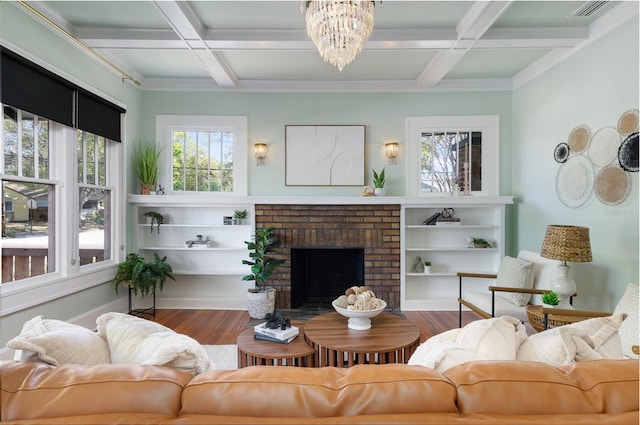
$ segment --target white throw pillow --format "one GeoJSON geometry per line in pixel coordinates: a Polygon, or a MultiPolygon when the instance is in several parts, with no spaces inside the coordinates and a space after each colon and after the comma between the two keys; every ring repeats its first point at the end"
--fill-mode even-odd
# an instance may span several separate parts
{"type": "Polygon", "coordinates": [[[195,340],[185,335],[172,332],[159,332],[147,336],[138,346],[134,351],[134,358],[132,363],[136,364],[147,365],[165,366],[182,371],[198,374],[215,368],[202,346],[195,340]]]}
{"type": "Polygon", "coordinates": [[[185,335],[177,333],[170,329],[158,323],[128,314],[111,312],[104,314],[97,319],[98,334],[104,335],[109,347],[112,364],[135,364],[165,366],[197,374],[214,368],[203,347],[195,340],[185,335]]]}
{"type": "Polygon", "coordinates": [[[97,333],[103,337],[107,341],[113,364],[128,363],[132,363],[136,355],[136,349],[146,337],[154,333],[161,332],[173,332],[172,330],[158,323],[124,313],[110,312],[102,315],[96,320],[97,326],[97,333]]]}
{"type": "MultiPolygon", "coordinates": [[[[534,284],[534,276],[533,263],[522,259],[505,256],[500,265],[497,275],[496,286],[519,288],[532,289],[534,284]]],[[[525,306],[531,300],[531,294],[525,293],[496,292],[496,295],[500,296],[518,306],[525,306]]]]}
{"type": "Polygon", "coordinates": [[[619,333],[622,345],[622,351],[624,356],[635,359],[639,359],[638,355],[632,352],[632,345],[640,345],[639,314],[639,288],[638,284],[629,283],[623,295],[614,310],[614,314],[618,314],[627,313],[627,317],[620,326],[619,333]]]}
{"type": "Polygon", "coordinates": [[[526,338],[526,329],[519,320],[509,316],[500,317],[475,321],[460,329],[454,329],[432,337],[419,346],[409,360],[409,364],[420,365],[431,368],[441,373],[453,366],[470,361],[481,360],[515,360],[519,347],[526,338]]]}
{"type": "Polygon", "coordinates": [[[81,326],[54,319],[43,319],[43,316],[36,316],[24,324],[20,335],[12,339],[7,343],[7,347],[18,350],[16,358],[23,361],[33,361],[40,360],[55,366],[66,364],[92,365],[110,363],[110,354],[106,340],[94,332],[81,326]]]}
{"type": "Polygon", "coordinates": [[[532,335],[521,345],[517,355],[517,360],[542,362],[556,366],[560,366],[578,361],[602,359],[622,359],[622,352],[617,329],[624,318],[623,314],[605,317],[589,319],[569,325],[561,326],[532,335]]]}

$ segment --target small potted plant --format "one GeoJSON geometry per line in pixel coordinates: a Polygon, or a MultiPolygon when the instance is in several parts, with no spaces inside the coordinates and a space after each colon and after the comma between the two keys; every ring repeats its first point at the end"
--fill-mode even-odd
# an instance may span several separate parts
{"type": "Polygon", "coordinates": [[[558,295],[554,292],[552,291],[548,291],[550,292],[545,292],[541,297],[542,302],[544,307],[549,308],[553,308],[559,304],[559,299],[558,295]]]}
{"type": "Polygon", "coordinates": [[[267,313],[273,313],[275,309],[275,290],[265,285],[272,274],[285,260],[279,259],[275,259],[267,255],[271,249],[279,247],[282,243],[277,238],[272,227],[267,227],[256,231],[253,241],[244,241],[249,251],[250,260],[242,260],[242,264],[251,266],[250,273],[246,275],[241,279],[244,281],[255,281],[255,287],[248,290],[248,311],[251,318],[258,319],[263,319],[267,313]]]}
{"type": "Polygon", "coordinates": [[[378,174],[375,169],[372,169],[373,173],[373,181],[375,189],[374,192],[375,196],[384,196],[385,194],[384,186],[385,182],[385,168],[383,168],[383,170],[378,174]]]}
{"type": "Polygon", "coordinates": [[[155,191],[158,180],[158,163],[160,158],[161,150],[155,143],[149,142],[141,142],[134,146],[132,160],[132,164],[137,177],[141,185],[141,194],[147,194],[156,193],[155,191]]]}
{"type": "Polygon", "coordinates": [[[163,215],[157,212],[153,211],[148,211],[143,214],[144,217],[148,217],[150,220],[150,232],[153,233],[153,228],[155,223],[157,226],[157,232],[159,235],[160,225],[164,223],[164,219],[163,215]]]}
{"type": "Polygon", "coordinates": [[[245,224],[245,220],[247,219],[248,215],[248,211],[245,209],[238,209],[234,211],[233,218],[235,224],[245,224]]]}
{"type": "Polygon", "coordinates": [[[475,238],[474,236],[473,241],[475,249],[476,248],[491,248],[491,244],[489,242],[482,238],[475,238]]]}
{"type": "Polygon", "coordinates": [[[424,263],[424,273],[427,274],[431,273],[431,262],[427,260],[425,260],[424,263]]]}

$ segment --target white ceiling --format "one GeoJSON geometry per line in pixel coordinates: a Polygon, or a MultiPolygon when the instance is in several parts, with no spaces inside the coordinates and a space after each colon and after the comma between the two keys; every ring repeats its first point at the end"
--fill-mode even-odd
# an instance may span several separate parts
{"type": "MultiPolygon", "coordinates": [[[[638,14],[638,1],[586,2],[605,4],[589,17],[571,16],[585,1],[414,1],[386,0],[376,3],[374,32],[360,55],[342,71],[323,61],[306,33],[301,1],[162,1],[31,1],[26,4],[68,32],[120,68],[146,90],[311,91],[359,91],[496,90],[517,87],[565,58],[581,47],[638,14]]],[[[27,8],[18,1],[16,7],[27,8]]]]}

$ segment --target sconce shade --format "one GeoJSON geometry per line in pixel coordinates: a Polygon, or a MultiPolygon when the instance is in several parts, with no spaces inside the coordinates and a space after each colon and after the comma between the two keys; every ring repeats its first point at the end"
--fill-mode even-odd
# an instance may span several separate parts
{"type": "Polygon", "coordinates": [[[267,145],[263,143],[258,143],[254,145],[254,155],[257,159],[262,160],[266,158],[267,154],[267,145]]]}
{"type": "Polygon", "coordinates": [[[399,150],[399,148],[398,143],[394,142],[390,142],[385,145],[386,155],[388,159],[394,159],[398,156],[399,150]]]}
{"type": "Polygon", "coordinates": [[[546,258],[560,260],[564,262],[592,262],[592,256],[589,233],[589,228],[577,226],[555,225],[549,225],[547,228],[540,255],[546,258]]]}

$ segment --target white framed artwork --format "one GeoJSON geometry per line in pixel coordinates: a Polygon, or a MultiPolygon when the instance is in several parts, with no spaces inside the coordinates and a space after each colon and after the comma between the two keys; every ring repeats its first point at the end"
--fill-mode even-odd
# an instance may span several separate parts
{"type": "Polygon", "coordinates": [[[364,157],[365,125],[286,125],[285,130],[285,182],[287,186],[362,186],[364,182],[364,157]]]}

